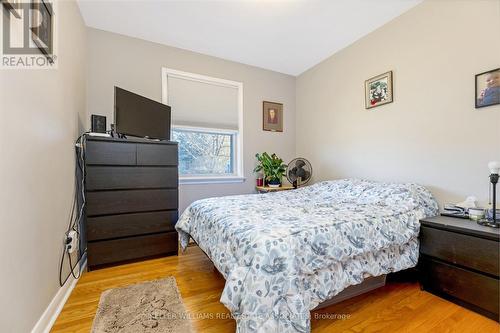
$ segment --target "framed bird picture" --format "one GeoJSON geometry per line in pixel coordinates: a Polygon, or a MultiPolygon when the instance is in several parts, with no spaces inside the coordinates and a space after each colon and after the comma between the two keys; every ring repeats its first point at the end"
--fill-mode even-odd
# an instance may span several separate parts
{"type": "Polygon", "coordinates": [[[500,67],[492,70],[475,75],[475,108],[480,108],[488,106],[500,104],[500,67]]]}
{"type": "Polygon", "coordinates": [[[371,78],[365,81],[365,108],[369,109],[393,102],[393,92],[392,75],[392,71],[387,72],[371,78]]]}

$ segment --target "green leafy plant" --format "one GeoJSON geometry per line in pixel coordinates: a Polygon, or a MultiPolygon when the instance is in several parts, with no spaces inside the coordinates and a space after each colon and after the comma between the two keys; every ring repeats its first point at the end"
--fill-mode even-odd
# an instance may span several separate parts
{"type": "Polygon", "coordinates": [[[287,165],[282,162],[284,161],[275,154],[270,155],[266,152],[260,154],[258,153],[255,155],[259,163],[255,168],[253,172],[258,172],[263,171],[265,178],[267,182],[273,184],[277,184],[281,183],[282,178],[286,171],[287,165]]]}

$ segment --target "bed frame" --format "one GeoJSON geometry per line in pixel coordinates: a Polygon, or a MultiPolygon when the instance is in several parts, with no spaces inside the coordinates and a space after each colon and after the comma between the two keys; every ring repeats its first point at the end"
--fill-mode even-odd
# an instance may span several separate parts
{"type": "Polygon", "coordinates": [[[366,278],[361,284],[357,285],[350,286],[329,300],[325,301],[321,303],[315,308],[312,310],[318,310],[357,296],[371,291],[384,286],[386,282],[386,275],[380,275],[382,276],[372,277],[366,278]]]}
{"type": "MultiPolygon", "coordinates": [[[[366,278],[361,284],[350,286],[345,289],[341,292],[332,298],[326,301],[321,303],[312,311],[317,310],[339,303],[343,301],[385,286],[386,280],[386,275],[381,275],[376,277],[370,277],[366,278]]],[[[201,250],[197,243],[190,237],[190,241],[185,251],[187,251],[189,247],[193,246],[197,246],[201,250]]],[[[214,272],[218,273],[223,279],[224,277],[218,270],[212,262],[214,272]]],[[[178,254],[181,255],[184,253],[180,247],[180,241],[178,254]]],[[[206,257],[211,261],[210,257],[202,250],[206,257]]]]}

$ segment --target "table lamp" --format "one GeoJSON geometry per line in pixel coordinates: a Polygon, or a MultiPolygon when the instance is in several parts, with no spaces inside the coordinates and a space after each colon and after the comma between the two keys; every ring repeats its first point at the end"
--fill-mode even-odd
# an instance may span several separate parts
{"type": "Polygon", "coordinates": [[[496,161],[488,162],[488,167],[490,171],[490,175],[489,177],[492,188],[492,217],[484,219],[478,221],[479,224],[497,228],[500,227],[500,221],[496,215],[497,211],[496,210],[496,186],[499,180],[500,166],[500,162],[496,161]]]}

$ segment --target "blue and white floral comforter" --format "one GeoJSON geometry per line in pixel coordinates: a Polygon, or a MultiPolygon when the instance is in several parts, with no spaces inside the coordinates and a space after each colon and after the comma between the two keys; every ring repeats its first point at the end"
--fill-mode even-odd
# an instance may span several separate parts
{"type": "Polygon", "coordinates": [[[418,255],[419,219],[437,214],[438,206],[430,192],[423,187],[415,184],[394,184],[351,179],[335,181],[326,181],[292,191],[211,198],[197,201],[190,205],[179,219],[176,228],[180,234],[182,247],[186,248],[190,235],[227,280],[220,300],[237,319],[237,332],[310,332],[310,311],[320,303],[331,298],[349,286],[361,283],[367,276],[376,276],[416,266],[418,255]]]}

